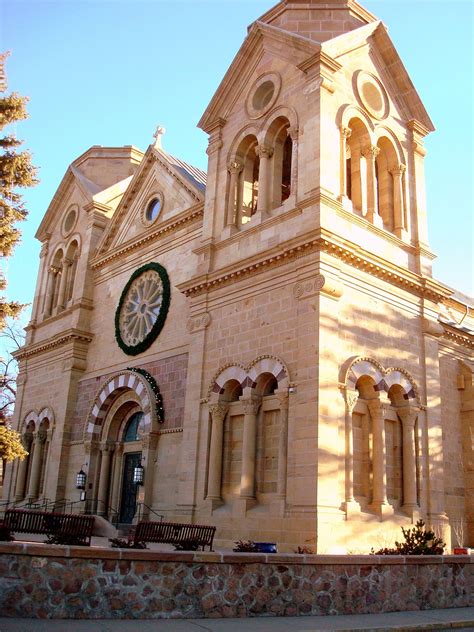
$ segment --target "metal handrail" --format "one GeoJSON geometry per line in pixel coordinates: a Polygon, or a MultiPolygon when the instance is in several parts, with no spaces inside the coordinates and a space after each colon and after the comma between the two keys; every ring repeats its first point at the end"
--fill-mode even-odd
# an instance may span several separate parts
{"type": "Polygon", "coordinates": [[[159,514],[148,505],[146,503],[141,502],[137,504],[138,519],[140,520],[143,514],[143,508],[146,508],[147,510],[155,515],[160,518],[160,522],[164,520],[164,516],[163,514],[159,514]]]}

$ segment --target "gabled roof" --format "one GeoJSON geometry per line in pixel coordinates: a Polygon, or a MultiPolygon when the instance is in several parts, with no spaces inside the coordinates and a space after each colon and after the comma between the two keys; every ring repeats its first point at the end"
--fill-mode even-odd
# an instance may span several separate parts
{"type": "Polygon", "coordinates": [[[58,212],[62,212],[62,206],[73,188],[76,187],[81,191],[86,200],[92,202],[97,199],[104,193],[104,198],[108,197],[107,191],[112,188],[117,186],[117,183],[110,186],[102,186],[86,177],[79,167],[90,158],[95,158],[108,152],[119,157],[122,153],[136,163],[140,161],[143,155],[136,147],[111,148],[106,148],[95,145],[82,154],[69,165],[64,175],[58,188],[55,193],[37,230],[35,237],[42,242],[46,240],[56,224],[58,212]]]}
{"type": "Polygon", "coordinates": [[[261,22],[254,22],[251,26],[248,34],[223,78],[197,126],[205,131],[212,126],[213,122],[219,118],[225,119],[240,94],[247,84],[249,79],[265,49],[266,45],[270,46],[272,42],[285,43],[292,52],[295,66],[322,49],[320,44],[305,37],[261,22]]]}
{"type": "Polygon", "coordinates": [[[127,189],[118,206],[105,232],[97,250],[97,257],[105,253],[113,246],[114,240],[121,226],[136,195],[137,191],[142,185],[156,162],[170,172],[180,183],[183,188],[198,202],[204,201],[206,178],[205,172],[178,159],[165,152],[162,148],[150,145],[144,155],[143,160],[138,169],[131,179],[127,189]]]}
{"type": "Polygon", "coordinates": [[[373,44],[380,57],[385,69],[395,83],[404,103],[409,110],[410,118],[417,119],[429,132],[434,131],[434,126],[414,86],[402,61],[389,35],[386,26],[380,21],[376,21],[322,43],[322,50],[331,57],[337,60],[358,46],[368,41],[373,44]]]}

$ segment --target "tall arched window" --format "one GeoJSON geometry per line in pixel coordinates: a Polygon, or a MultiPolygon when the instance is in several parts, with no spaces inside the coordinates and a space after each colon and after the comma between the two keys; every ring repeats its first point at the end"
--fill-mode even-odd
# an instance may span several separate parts
{"type": "Polygon", "coordinates": [[[230,209],[236,226],[242,226],[250,222],[257,209],[258,199],[258,187],[260,160],[256,152],[257,144],[257,140],[255,136],[249,134],[240,144],[236,156],[236,161],[239,166],[239,172],[237,176],[235,190],[229,192],[229,198],[234,207],[234,212],[230,209]]]}
{"type": "Polygon", "coordinates": [[[74,287],[76,273],[79,253],[79,248],[78,243],[75,239],[69,246],[66,255],[66,265],[65,269],[67,274],[65,300],[66,304],[72,299],[74,287]]]}
{"type": "Polygon", "coordinates": [[[271,180],[271,192],[270,196],[269,209],[278,208],[291,194],[291,190],[293,142],[289,133],[290,124],[287,118],[280,116],[273,121],[269,127],[265,137],[265,144],[272,149],[271,180]]]}

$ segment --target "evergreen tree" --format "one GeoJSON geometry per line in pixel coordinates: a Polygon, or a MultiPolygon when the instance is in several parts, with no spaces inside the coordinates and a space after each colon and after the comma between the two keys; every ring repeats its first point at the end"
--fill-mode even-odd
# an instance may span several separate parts
{"type": "MultiPolygon", "coordinates": [[[[16,224],[26,219],[28,213],[24,206],[21,195],[17,192],[18,188],[34,186],[38,182],[36,178],[36,169],[32,163],[31,153],[27,150],[19,151],[21,141],[10,133],[0,137],[0,257],[6,257],[10,255],[22,235],[16,224]]],[[[0,131],[12,123],[27,118],[26,104],[28,99],[15,93],[5,94],[7,88],[5,70],[5,63],[8,53],[0,54],[0,131]]],[[[6,316],[16,317],[24,306],[17,302],[8,302],[2,293],[6,287],[6,280],[0,272],[0,331],[5,325],[6,316]]]]}

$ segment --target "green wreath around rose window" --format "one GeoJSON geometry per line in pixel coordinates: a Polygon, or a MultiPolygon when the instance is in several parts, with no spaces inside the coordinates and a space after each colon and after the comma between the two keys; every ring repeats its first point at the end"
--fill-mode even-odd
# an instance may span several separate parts
{"type": "MultiPolygon", "coordinates": [[[[140,267],[133,273],[123,290],[115,313],[115,334],[116,340],[120,348],[128,355],[135,356],[147,350],[155,340],[161,331],[165,323],[169,308],[170,300],[170,284],[168,275],[166,269],[156,262],[151,262],[140,267]],[[121,329],[121,316],[129,297],[129,292],[132,288],[134,282],[149,271],[153,271],[157,273],[161,282],[161,302],[158,315],[150,327],[151,316],[143,311],[148,309],[148,305],[147,301],[143,300],[142,304],[134,313],[133,310],[129,310],[130,315],[129,318],[148,323],[147,331],[144,336],[135,343],[131,344],[130,341],[124,340],[121,329]]],[[[138,293],[138,289],[134,291],[138,293]]]]}

